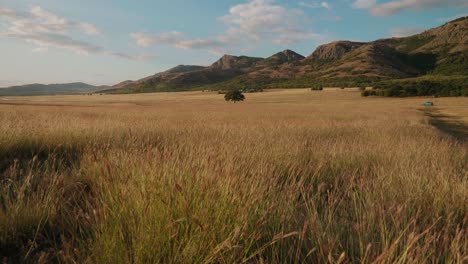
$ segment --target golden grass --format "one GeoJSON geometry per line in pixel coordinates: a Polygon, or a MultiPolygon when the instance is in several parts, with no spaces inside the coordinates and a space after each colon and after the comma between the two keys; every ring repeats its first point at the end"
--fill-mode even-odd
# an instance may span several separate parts
{"type": "MultiPolygon", "coordinates": [[[[155,94],[30,97],[0,98],[0,172],[2,176],[0,200],[0,254],[7,261],[46,262],[50,261],[104,263],[237,263],[241,262],[270,263],[306,262],[317,263],[420,263],[433,262],[462,263],[468,260],[467,220],[468,166],[467,144],[440,133],[421,111],[425,98],[361,98],[357,90],[328,89],[322,92],[303,90],[279,90],[247,95],[246,103],[224,103],[222,95],[203,92],[155,94]]],[[[436,108],[468,120],[467,98],[437,98],[436,108]]]]}

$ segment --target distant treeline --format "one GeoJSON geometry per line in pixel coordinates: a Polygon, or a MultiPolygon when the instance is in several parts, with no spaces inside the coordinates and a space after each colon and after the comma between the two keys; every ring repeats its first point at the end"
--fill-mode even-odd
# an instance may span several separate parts
{"type": "Polygon", "coordinates": [[[320,78],[306,77],[291,79],[279,79],[273,80],[266,78],[246,79],[248,78],[235,78],[229,81],[205,87],[210,90],[237,90],[252,91],[276,88],[309,88],[313,90],[321,90],[325,87],[338,87],[342,88],[357,87],[373,87],[373,90],[367,90],[362,92],[363,96],[407,97],[414,96],[438,96],[442,97],[455,96],[468,96],[468,77],[462,76],[455,76],[449,77],[433,75],[420,78],[416,78],[385,80],[381,78],[371,77],[320,78]]]}
{"type": "Polygon", "coordinates": [[[373,96],[400,97],[423,96],[453,97],[458,96],[468,96],[468,78],[452,78],[450,79],[419,79],[397,80],[379,82],[372,86],[375,88],[371,91],[363,91],[362,96],[373,96]]]}
{"type": "Polygon", "coordinates": [[[357,77],[335,78],[317,78],[312,76],[290,79],[270,79],[272,78],[258,76],[254,78],[248,78],[241,76],[231,80],[206,86],[196,87],[197,90],[257,90],[280,88],[312,88],[316,90],[319,90],[324,87],[350,87],[371,86],[372,84],[382,80],[381,78],[371,77],[357,77]]]}
{"type": "Polygon", "coordinates": [[[361,77],[354,77],[332,78],[324,78],[304,77],[295,79],[279,81],[269,84],[267,88],[309,88],[332,87],[341,87],[343,88],[350,87],[371,86],[372,84],[382,80],[381,78],[360,76],[361,77]]]}
{"type": "Polygon", "coordinates": [[[439,96],[443,97],[452,96],[468,96],[468,77],[462,75],[454,76],[428,75],[424,77],[403,79],[384,79],[377,77],[360,76],[356,77],[328,78],[319,78],[312,76],[290,79],[274,79],[264,76],[248,77],[240,76],[224,82],[201,86],[185,87],[183,85],[169,86],[162,85],[156,86],[149,83],[145,83],[131,89],[123,89],[118,91],[118,93],[135,93],[175,91],[198,90],[224,91],[235,90],[240,90],[244,92],[260,92],[265,89],[284,88],[309,88],[313,90],[321,90],[326,87],[338,87],[342,88],[359,87],[373,87],[373,89],[362,91],[363,96],[407,97],[414,96],[439,96]]]}

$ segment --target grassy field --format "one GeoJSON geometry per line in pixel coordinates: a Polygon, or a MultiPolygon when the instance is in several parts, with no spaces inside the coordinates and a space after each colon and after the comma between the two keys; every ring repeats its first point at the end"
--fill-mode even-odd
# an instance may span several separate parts
{"type": "MultiPolygon", "coordinates": [[[[422,104],[428,98],[363,98],[357,90],[327,89],[323,92],[304,90],[278,90],[246,95],[245,103],[225,103],[222,95],[198,92],[155,94],[30,97],[0,97],[0,262],[125,263],[364,263],[462,263],[468,261],[468,199],[468,143],[444,133],[434,127],[422,104]]],[[[468,124],[468,98],[436,98],[434,110],[458,118],[457,122],[468,124]]]]}

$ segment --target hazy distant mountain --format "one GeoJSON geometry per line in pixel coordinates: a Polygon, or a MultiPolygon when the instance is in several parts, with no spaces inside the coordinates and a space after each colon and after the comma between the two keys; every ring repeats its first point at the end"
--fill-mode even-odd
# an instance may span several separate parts
{"type": "Polygon", "coordinates": [[[252,86],[267,86],[272,83],[285,82],[293,83],[297,80],[316,80],[335,80],[395,79],[420,76],[430,74],[453,75],[468,75],[468,16],[450,22],[438,27],[410,37],[384,39],[368,42],[337,41],[319,46],[311,55],[306,58],[290,50],[285,50],[265,59],[242,56],[225,55],[209,67],[193,66],[180,66],[137,81],[127,81],[115,86],[109,92],[121,93],[188,90],[195,88],[203,89],[236,88],[242,88],[252,86]]]}
{"type": "Polygon", "coordinates": [[[17,86],[13,86],[6,88],[0,88],[0,96],[25,96],[44,95],[77,94],[94,92],[95,91],[102,87],[93,86],[85,83],[77,82],[78,83],[55,84],[43,85],[45,84],[32,84],[17,86]]]}

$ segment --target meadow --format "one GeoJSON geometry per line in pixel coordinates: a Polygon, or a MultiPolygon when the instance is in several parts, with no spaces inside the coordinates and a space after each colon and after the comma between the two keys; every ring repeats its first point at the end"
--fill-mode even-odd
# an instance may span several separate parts
{"type": "MultiPolygon", "coordinates": [[[[357,89],[313,91],[304,88],[247,94],[245,103],[226,103],[221,94],[197,92],[117,95],[26,97],[0,97],[0,263],[60,263],[466,263],[468,259],[468,199],[468,142],[437,130],[422,104],[428,98],[363,98],[357,89]]],[[[468,98],[435,98],[433,111],[455,117],[458,123],[468,124],[468,98]]]]}

